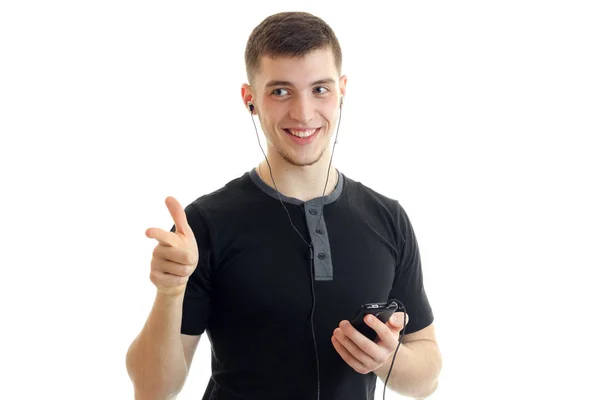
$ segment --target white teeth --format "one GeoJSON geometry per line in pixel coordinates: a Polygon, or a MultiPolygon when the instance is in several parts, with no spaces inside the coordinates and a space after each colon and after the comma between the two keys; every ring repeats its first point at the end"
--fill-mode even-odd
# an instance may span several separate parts
{"type": "Polygon", "coordinates": [[[305,130],[296,130],[288,129],[288,131],[296,137],[305,138],[309,137],[317,131],[317,129],[305,130]]]}

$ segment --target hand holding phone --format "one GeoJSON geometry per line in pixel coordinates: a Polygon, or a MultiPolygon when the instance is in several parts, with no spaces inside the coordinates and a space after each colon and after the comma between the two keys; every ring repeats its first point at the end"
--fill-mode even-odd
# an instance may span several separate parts
{"type": "Polygon", "coordinates": [[[366,337],[373,341],[377,338],[377,333],[363,321],[366,315],[371,314],[378,318],[381,322],[386,323],[399,307],[396,301],[391,300],[386,303],[368,303],[361,306],[357,311],[354,317],[351,321],[352,326],[353,326],[366,337]]]}

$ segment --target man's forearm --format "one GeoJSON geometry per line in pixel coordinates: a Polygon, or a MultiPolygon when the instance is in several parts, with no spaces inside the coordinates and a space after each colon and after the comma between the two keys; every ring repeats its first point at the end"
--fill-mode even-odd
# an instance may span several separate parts
{"type": "MultiPolygon", "coordinates": [[[[388,388],[402,395],[418,399],[426,397],[430,395],[436,390],[438,378],[442,365],[441,355],[436,344],[428,340],[418,340],[401,345],[395,358],[393,369],[388,382],[388,388]]],[[[388,361],[378,369],[374,371],[379,378],[385,383],[393,356],[393,352],[388,361]]]]}
{"type": "Polygon", "coordinates": [[[187,376],[188,370],[184,355],[180,332],[183,297],[174,297],[157,294],[152,310],[141,332],[131,345],[128,351],[126,361],[127,369],[134,385],[135,398],[140,400],[151,399],[171,399],[182,388],[187,376]]]}

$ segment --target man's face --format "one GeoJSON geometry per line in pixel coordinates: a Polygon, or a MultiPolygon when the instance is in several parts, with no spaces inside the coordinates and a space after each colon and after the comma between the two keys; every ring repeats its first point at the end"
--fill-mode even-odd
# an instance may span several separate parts
{"type": "Polygon", "coordinates": [[[324,153],[330,154],[329,150],[330,140],[336,127],[340,103],[340,95],[345,92],[346,77],[339,77],[331,50],[327,49],[316,50],[300,58],[294,57],[262,58],[260,68],[255,77],[252,102],[256,105],[261,124],[271,151],[275,150],[282,159],[295,166],[309,166],[320,160],[324,153]]]}

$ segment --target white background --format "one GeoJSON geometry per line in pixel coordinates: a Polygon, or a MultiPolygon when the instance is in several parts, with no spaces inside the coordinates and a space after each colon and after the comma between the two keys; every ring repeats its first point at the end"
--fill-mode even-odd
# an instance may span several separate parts
{"type": "MultiPolygon", "coordinates": [[[[600,398],[597,382],[600,326],[597,320],[600,204],[599,185],[600,15],[593,1],[496,1],[327,3],[293,1],[200,3],[198,2],[114,1],[3,1],[0,6],[1,302],[0,358],[2,398],[131,399],[133,391],[125,367],[126,350],[143,325],[154,299],[154,288],[148,277],[153,241],[143,235],[148,226],[170,228],[172,223],[163,199],[172,194],[184,205],[243,174],[258,163],[262,157],[249,116],[241,101],[240,88],[245,79],[243,52],[250,31],[265,17],[278,11],[301,10],[318,14],[334,28],[344,51],[343,72],[350,77],[334,164],[346,175],[402,202],[413,223],[422,252],[426,288],[433,308],[444,365],[439,389],[432,399],[463,399],[600,398]]],[[[201,399],[210,371],[210,344],[204,336],[180,399],[201,399]]],[[[383,385],[379,382],[376,399],[381,399],[383,385]]],[[[386,398],[400,398],[388,390],[386,398]]]]}

